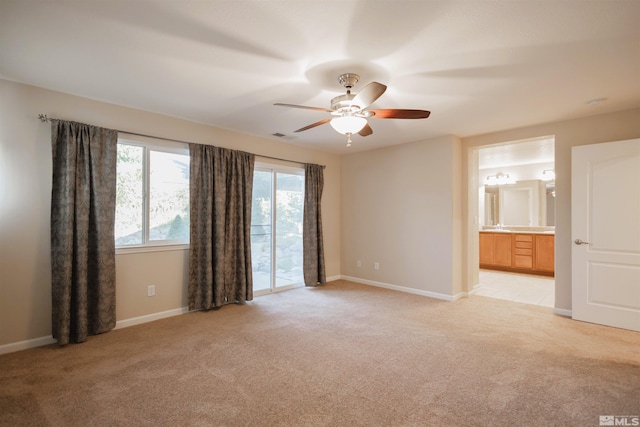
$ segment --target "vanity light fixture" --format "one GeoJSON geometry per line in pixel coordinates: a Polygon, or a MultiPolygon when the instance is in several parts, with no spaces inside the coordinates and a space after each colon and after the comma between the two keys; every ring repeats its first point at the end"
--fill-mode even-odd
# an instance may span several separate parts
{"type": "Polygon", "coordinates": [[[548,170],[543,170],[542,175],[542,181],[554,181],[555,179],[555,171],[552,169],[546,169],[548,170]]]}
{"type": "Polygon", "coordinates": [[[487,185],[492,186],[501,185],[514,184],[517,182],[512,178],[511,178],[509,174],[501,173],[503,172],[499,172],[495,175],[487,176],[485,183],[487,185]]]}

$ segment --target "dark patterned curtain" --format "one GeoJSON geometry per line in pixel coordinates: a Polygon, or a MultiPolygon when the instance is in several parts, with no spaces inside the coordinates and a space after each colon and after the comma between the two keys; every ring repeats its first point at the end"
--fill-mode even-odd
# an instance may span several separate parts
{"type": "Polygon", "coordinates": [[[53,120],[52,127],[53,178],[51,210],[52,321],[52,334],[61,346],[73,342],[85,342],[88,335],[99,334],[113,329],[116,323],[115,310],[115,244],[114,237],[117,147],[117,131],[78,123],[53,120]]]}
{"type": "Polygon", "coordinates": [[[253,299],[250,236],[254,154],[199,144],[190,144],[190,249],[188,298],[190,310],[211,309],[230,303],[242,303],[253,299]]]}
{"type": "Polygon", "coordinates": [[[323,188],[323,166],[312,164],[305,164],[305,192],[304,209],[303,232],[303,264],[304,280],[306,286],[315,286],[326,282],[321,211],[321,203],[323,188]]]}

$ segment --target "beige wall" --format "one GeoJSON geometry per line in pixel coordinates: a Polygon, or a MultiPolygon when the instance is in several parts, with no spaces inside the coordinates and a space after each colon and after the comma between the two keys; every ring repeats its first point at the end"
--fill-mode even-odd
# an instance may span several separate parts
{"type": "MultiPolygon", "coordinates": [[[[640,108],[615,113],[592,116],[587,118],[551,123],[487,134],[463,139],[463,169],[467,176],[462,177],[465,188],[464,209],[469,211],[469,219],[466,223],[465,238],[467,249],[465,256],[467,260],[472,259],[478,251],[477,240],[477,227],[473,220],[474,213],[473,200],[477,198],[477,180],[467,174],[467,170],[473,170],[474,155],[473,150],[478,147],[542,136],[555,135],[556,208],[556,245],[555,308],[562,310],[571,310],[571,250],[572,246],[571,225],[571,147],[576,146],[636,138],[640,137],[640,108]]],[[[470,280],[466,286],[473,287],[473,271],[466,271],[466,277],[470,280]]]]}
{"type": "Polygon", "coordinates": [[[452,297],[461,290],[461,223],[462,219],[460,183],[461,151],[460,141],[456,137],[449,136],[440,138],[347,155],[342,160],[342,275],[354,278],[427,294],[431,293],[443,297],[452,297]],[[374,262],[379,262],[380,270],[374,270],[374,262]],[[362,267],[357,267],[357,260],[362,261],[362,267]]]}
{"type": "MultiPolygon", "coordinates": [[[[174,118],[127,108],[6,81],[0,79],[0,346],[50,336],[51,332],[49,215],[50,205],[51,173],[50,125],[39,122],[37,115],[41,113],[57,118],[82,122],[134,132],[248,151],[254,153],[326,165],[322,207],[327,277],[340,275],[340,157],[254,136],[246,135],[174,118]]],[[[116,259],[117,275],[117,321],[121,321],[164,311],[180,309],[186,305],[186,279],[187,251],[173,251],[118,255],[116,259]],[[148,284],[156,285],[156,297],[147,297],[146,291],[148,284]]]]}
{"type": "MultiPolygon", "coordinates": [[[[477,204],[477,178],[467,171],[477,169],[476,147],[555,134],[556,205],[556,308],[571,310],[571,205],[571,147],[581,145],[640,137],[640,109],[505,131],[462,139],[451,136],[348,155],[342,157],[168,117],[0,80],[0,346],[49,336],[51,311],[50,294],[49,219],[51,180],[50,125],[39,122],[37,114],[137,132],[249,151],[255,153],[326,165],[323,213],[327,277],[342,275],[443,297],[453,297],[471,289],[477,280],[477,229],[474,196],[477,204]],[[380,270],[373,270],[374,261],[380,264],[380,270]],[[362,267],[356,267],[356,260],[362,260],[362,267]]],[[[185,307],[187,250],[117,255],[117,320],[121,321],[185,307]],[[146,297],[148,284],[156,285],[156,297],[146,297]]]]}

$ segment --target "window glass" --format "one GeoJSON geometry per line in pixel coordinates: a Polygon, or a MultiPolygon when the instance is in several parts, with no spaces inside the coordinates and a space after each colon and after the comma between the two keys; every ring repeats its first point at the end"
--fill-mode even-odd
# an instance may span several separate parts
{"type": "Polygon", "coordinates": [[[253,291],[259,291],[271,288],[272,258],[272,171],[255,170],[253,180],[252,202],[251,243],[253,282],[253,291]]]}
{"type": "Polygon", "coordinates": [[[117,151],[117,180],[116,203],[115,240],[117,246],[138,245],[143,243],[143,204],[144,186],[143,173],[144,147],[124,144],[118,144],[117,151]]]}
{"type": "Polygon", "coordinates": [[[189,240],[189,161],[188,148],[178,149],[134,142],[120,141],[118,147],[115,241],[117,247],[154,246],[172,244],[186,244],[189,240]]]}
{"type": "Polygon", "coordinates": [[[185,155],[151,150],[150,152],[149,173],[149,240],[174,240],[189,241],[189,157],[185,155]]]}
{"type": "Polygon", "coordinates": [[[251,235],[253,282],[254,295],[282,290],[303,284],[302,266],[303,262],[302,241],[303,208],[304,200],[304,170],[294,168],[261,164],[254,169],[251,235]]]}
{"type": "Polygon", "coordinates": [[[277,257],[276,262],[276,287],[303,282],[303,255],[302,238],[304,191],[304,176],[296,174],[282,173],[277,173],[276,198],[276,237],[275,241],[277,257]]]}

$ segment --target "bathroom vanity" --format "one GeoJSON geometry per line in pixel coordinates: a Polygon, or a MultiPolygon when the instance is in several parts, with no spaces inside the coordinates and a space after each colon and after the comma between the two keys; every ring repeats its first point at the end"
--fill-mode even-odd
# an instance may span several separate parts
{"type": "Polygon", "coordinates": [[[554,276],[554,242],[555,236],[553,231],[547,230],[534,231],[528,230],[512,230],[489,229],[479,231],[479,256],[481,268],[491,269],[549,276],[554,276]]]}

